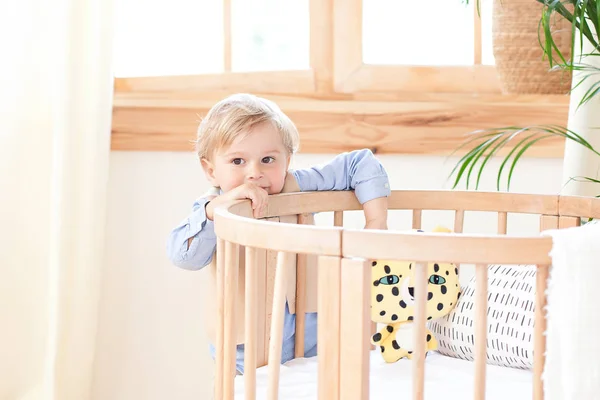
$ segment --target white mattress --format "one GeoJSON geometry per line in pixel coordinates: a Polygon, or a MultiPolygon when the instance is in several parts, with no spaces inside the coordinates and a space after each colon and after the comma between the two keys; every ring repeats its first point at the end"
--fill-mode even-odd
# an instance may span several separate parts
{"type": "MultiPolygon", "coordinates": [[[[444,356],[436,352],[430,352],[426,359],[425,371],[425,399],[456,400],[473,398],[474,382],[474,363],[444,356]]],[[[412,380],[411,361],[404,359],[392,364],[386,364],[381,358],[378,350],[374,350],[371,354],[370,387],[370,399],[374,400],[395,398],[399,399],[403,398],[410,399],[412,391],[412,380]]],[[[486,371],[486,400],[511,400],[532,399],[533,375],[531,371],[488,365],[486,371]]],[[[283,400],[317,399],[317,357],[305,359],[295,359],[281,366],[279,398],[283,400]]],[[[268,366],[257,369],[257,399],[266,399],[268,366]]],[[[244,399],[244,376],[237,376],[235,383],[235,399],[244,399]]]]}

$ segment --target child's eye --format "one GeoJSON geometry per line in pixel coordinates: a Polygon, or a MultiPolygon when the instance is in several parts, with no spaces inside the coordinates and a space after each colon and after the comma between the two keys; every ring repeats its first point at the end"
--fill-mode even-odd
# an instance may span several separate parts
{"type": "Polygon", "coordinates": [[[269,156],[268,157],[264,157],[262,160],[263,163],[268,163],[266,164],[274,162],[275,160],[273,157],[269,156]]]}
{"type": "Polygon", "coordinates": [[[232,163],[236,165],[241,165],[244,161],[244,160],[240,158],[236,158],[232,160],[232,163]]]}

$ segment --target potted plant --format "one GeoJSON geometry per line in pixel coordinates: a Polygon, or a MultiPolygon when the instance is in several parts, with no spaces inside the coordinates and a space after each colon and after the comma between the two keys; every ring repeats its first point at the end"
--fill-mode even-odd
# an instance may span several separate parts
{"type": "MultiPolygon", "coordinates": [[[[506,174],[506,190],[510,190],[510,183],[514,169],[520,159],[530,147],[547,138],[559,136],[566,138],[563,173],[563,182],[566,194],[585,195],[595,195],[599,192],[588,184],[600,183],[600,153],[595,149],[600,147],[600,64],[600,47],[598,39],[600,32],[600,0],[529,0],[540,4],[539,35],[539,44],[548,63],[548,69],[568,71],[572,74],[568,123],[566,127],[559,126],[537,125],[521,127],[513,126],[476,131],[469,134],[469,138],[457,150],[467,147],[468,151],[458,162],[449,176],[454,176],[454,189],[465,179],[468,189],[474,179],[477,190],[482,172],[490,159],[509,143],[515,143],[502,162],[497,173],[497,190],[501,190],[501,179],[506,174]],[[572,34],[572,39],[568,50],[563,52],[555,39],[558,35],[564,36],[564,32],[557,32],[553,23],[555,18],[567,22],[572,34]]],[[[481,0],[476,0],[479,8],[481,0]]],[[[462,0],[468,4],[470,0],[462,0]]]]}

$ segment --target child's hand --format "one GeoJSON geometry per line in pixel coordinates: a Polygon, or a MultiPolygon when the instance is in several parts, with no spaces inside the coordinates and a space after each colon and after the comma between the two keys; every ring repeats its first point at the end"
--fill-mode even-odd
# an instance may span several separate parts
{"type": "Polygon", "coordinates": [[[206,211],[206,215],[209,220],[213,220],[214,214],[214,208],[222,204],[235,200],[239,200],[250,199],[252,204],[254,218],[257,218],[264,210],[267,204],[268,194],[266,190],[255,184],[251,183],[245,183],[221,195],[216,197],[207,204],[205,209],[206,211]]]}

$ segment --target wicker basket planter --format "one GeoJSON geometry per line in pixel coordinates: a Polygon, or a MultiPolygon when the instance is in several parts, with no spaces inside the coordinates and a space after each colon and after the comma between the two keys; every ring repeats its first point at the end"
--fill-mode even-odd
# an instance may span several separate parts
{"type": "MultiPolygon", "coordinates": [[[[503,93],[508,94],[567,94],[571,86],[571,73],[560,70],[549,72],[550,67],[547,59],[543,59],[543,53],[538,35],[538,28],[542,13],[542,5],[535,0],[493,0],[493,49],[496,66],[501,82],[503,93]]],[[[553,36],[558,46],[565,57],[570,57],[571,24],[561,18],[555,18],[554,31],[560,30],[560,34],[553,32],[553,36]]],[[[543,40],[543,31],[541,36],[543,40]]]]}

